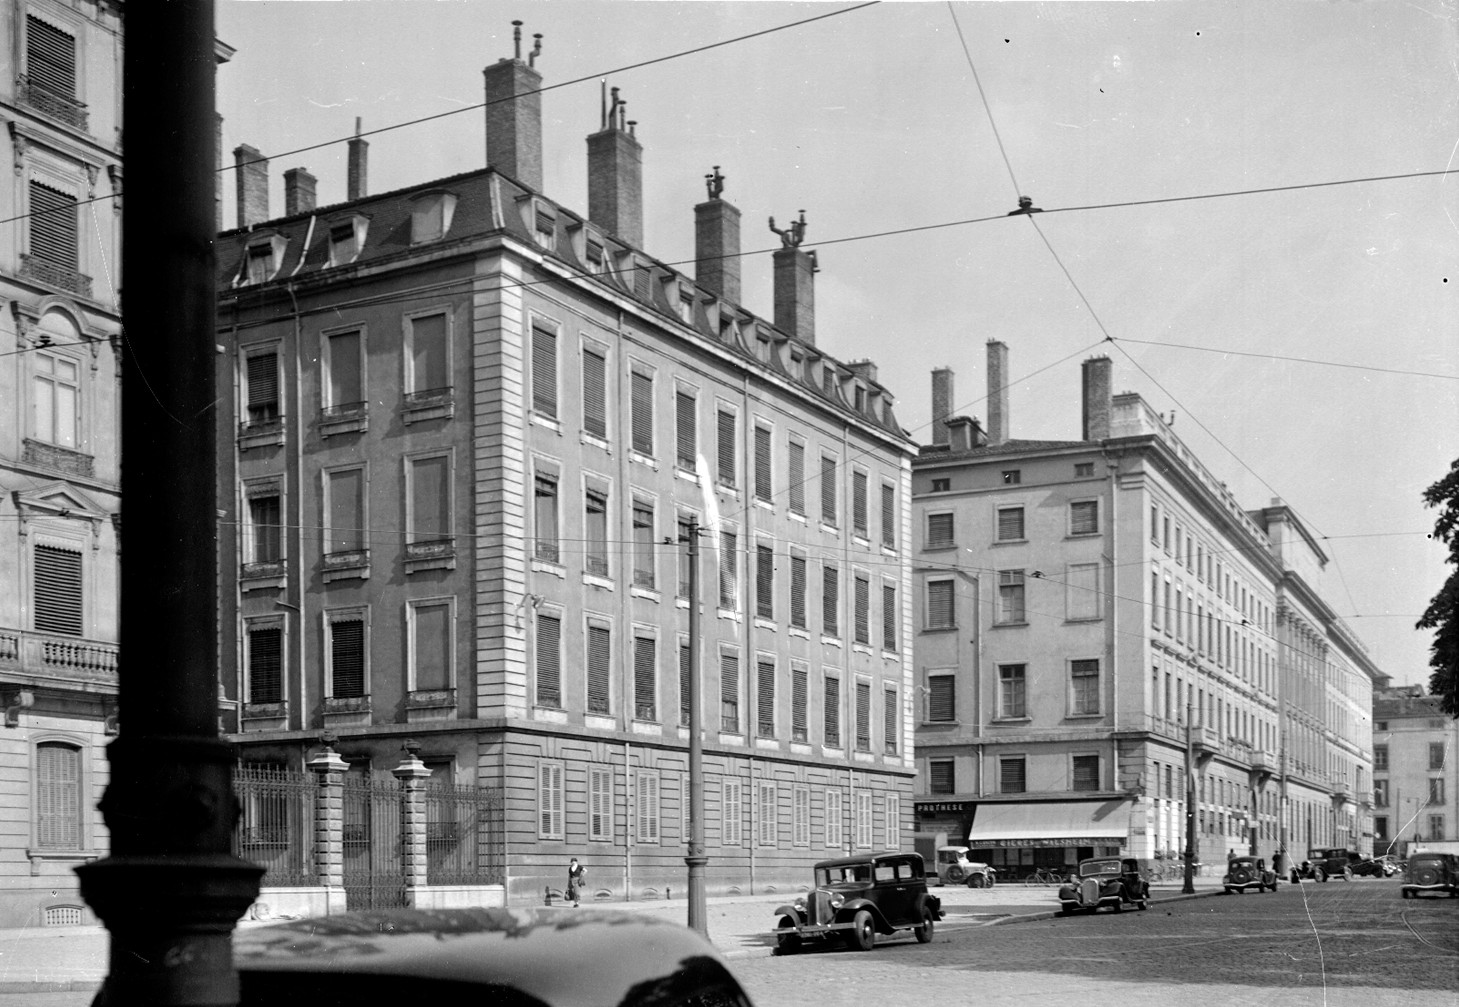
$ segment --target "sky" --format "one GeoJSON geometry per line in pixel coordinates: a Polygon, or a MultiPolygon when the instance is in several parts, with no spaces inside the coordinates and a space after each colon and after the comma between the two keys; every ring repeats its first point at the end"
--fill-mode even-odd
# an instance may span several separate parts
{"type": "MultiPolygon", "coordinates": [[[[512,54],[512,19],[543,38],[544,195],[586,213],[586,136],[600,128],[600,80],[619,87],[644,148],[645,252],[693,275],[693,205],[705,198],[703,176],[719,165],[727,199],[743,211],[743,306],[772,318],[769,215],[781,225],[803,209],[822,270],[816,278],[816,343],[842,361],[871,358],[914,440],[929,442],[930,371],[953,368],[958,412],[986,420],[985,342],[997,338],[1009,345],[1011,437],[1079,439],[1081,360],[1103,353],[1113,360],[1115,391],[1138,391],[1248,509],[1284,499],[1331,557],[1317,587],[1396,684],[1427,683],[1430,634],[1412,627],[1449,570],[1420,496],[1459,456],[1459,173],[1459,123],[1459,2],[972,2],[795,3],[650,0],[439,2],[414,0],[218,0],[217,36],[238,51],[217,73],[225,156],[245,142],[272,158],[272,214],[283,213],[282,172],[302,165],[318,177],[320,206],[345,200],[345,144],[348,135],[438,117],[369,136],[369,192],[378,193],[485,166],[481,68],[512,54]],[[1025,193],[1044,215],[1006,218],[1025,193]]],[[[233,224],[232,177],[225,177],[224,226],[233,224]]]]}

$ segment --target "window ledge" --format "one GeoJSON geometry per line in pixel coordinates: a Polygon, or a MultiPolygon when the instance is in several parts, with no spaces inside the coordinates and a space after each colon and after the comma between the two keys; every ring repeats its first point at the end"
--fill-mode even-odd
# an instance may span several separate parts
{"type": "Polygon", "coordinates": [[[320,435],[325,438],[341,434],[364,432],[368,430],[369,411],[367,401],[340,406],[326,407],[322,410],[317,424],[320,435]]]}
{"type": "Polygon", "coordinates": [[[994,547],[1002,546],[1021,545],[1028,544],[1028,538],[1018,538],[1016,539],[1003,539],[995,540],[990,544],[994,547]]]}
{"type": "Polygon", "coordinates": [[[409,574],[430,570],[453,570],[456,566],[456,555],[454,537],[427,541],[408,543],[405,548],[404,569],[409,574]]]}
{"type": "Polygon", "coordinates": [[[717,611],[717,617],[724,620],[739,622],[741,619],[741,615],[737,610],[720,608],[717,611]]]}
{"type": "Polygon", "coordinates": [[[1066,714],[1064,719],[1069,720],[1096,720],[1105,716],[1101,713],[1098,712],[1094,713],[1072,713],[1066,714]]]}
{"type": "Polygon", "coordinates": [[[838,637],[825,636],[824,633],[821,637],[821,644],[828,646],[833,646],[839,648],[843,646],[842,640],[838,637]]]}
{"type": "Polygon", "coordinates": [[[945,633],[957,631],[958,626],[954,625],[948,626],[931,626],[925,627],[919,631],[924,634],[933,633],[945,633]]]}
{"type": "Polygon", "coordinates": [[[824,519],[820,523],[821,531],[839,537],[840,529],[838,525],[831,523],[827,523],[824,519]]]}
{"type": "Polygon", "coordinates": [[[958,548],[956,541],[939,541],[925,543],[922,552],[936,552],[954,550],[958,548]]]}
{"type": "Polygon", "coordinates": [[[365,549],[346,552],[326,553],[323,558],[324,566],[323,580],[327,583],[335,580],[352,579],[370,579],[370,550],[365,549]]]}
{"type": "Polygon", "coordinates": [[[531,559],[531,568],[533,572],[545,573],[563,579],[567,576],[565,567],[558,563],[535,557],[531,559]]]}
{"type": "Polygon", "coordinates": [[[857,642],[853,644],[852,649],[854,653],[861,654],[867,656],[871,656],[873,652],[869,644],[857,642]]]}
{"type": "Polygon", "coordinates": [[[636,450],[630,450],[630,461],[634,463],[644,465],[658,472],[659,466],[657,459],[650,455],[645,454],[636,450]]]}
{"type": "Polygon", "coordinates": [[[661,600],[661,593],[656,589],[649,587],[634,585],[631,589],[631,596],[637,598],[644,599],[658,604],[661,600]]]}
{"type": "Polygon", "coordinates": [[[257,448],[282,446],[285,442],[284,428],[282,419],[240,424],[237,440],[239,451],[245,451],[257,448]]]}
{"type": "Polygon", "coordinates": [[[529,413],[530,421],[533,425],[541,426],[561,436],[561,425],[559,420],[553,417],[548,417],[534,411],[529,413]]]}
{"type": "Polygon", "coordinates": [[[806,517],[803,512],[788,510],[787,517],[790,520],[802,523],[806,523],[806,517]]]}
{"type": "Polygon", "coordinates": [[[920,726],[929,727],[955,727],[960,725],[960,721],[956,719],[948,720],[927,720],[925,719],[920,722],[920,726]]]}
{"type": "Polygon", "coordinates": [[[597,447],[612,455],[612,448],[606,437],[584,430],[580,432],[580,443],[584,445],[597,447]]]}
{"type": "Polygon", "coordinates": [[[610,591],[615,589],[615,582],[610,578],[593,574],[583,573],[581,580],[584,585],[596,587],[610,591]]]}
{"type": "Polygon", "coordinates": [[[40,875],[48,864],[64,867],[95,861],[102,855],[98,852],[86,850],[66,850],[39,848],[32,847],[25,850],[30,863],[30,872],[32,876],[40,875]]]}
{"type": "Polygon", "coordinates": [[[697,484],[698,480],[696,472],[691,468],[685,468],[682,460],[678,460],[675,465],[675,472],[676,478],[688,481],[697,484]]]}
{"type": "Polygon", "coordinates": [[[1102,533],[1098,531],[1092,532],[1070,532],[1065,537],[1066,540],[1075,539],[1087,539],[1100,537],[1102,533]]]}
{"type": "Polygon", "coordinates": [[[1027,627],[1030,624],[1025,620],[1016,621],[995,622],[991,628],[995,629],[1027,627]]]}
{"type": "Polygon", "coordinates": [[[557,707],[547,707],[538,705],[533,708],[533,719],[543,722],[562,724],[566,724],[568,720],[566,711],[557,707]]]}
{"type": "Polygon", "coordinates": [[[425,421],[454,418],[454,401],[449,394],[442,398],[412,400],[408,397],[401,410],[401,421],[406,425],[425,421]]]}
{"type": "Polygon", "coordinates": [[[754,620],[754,627],[773,632],[778,629],[777,624],[772,619],[757,615],[754,620]]]}
{"type": "Polygon", "coordinates": [[[773,501],[764,499],[757,495],[754,500],[754,505],[757,509],[772,513],[774,509],[773,501]]]}
{"type": "Polygon", "coordinates": [[[788,635],[794,638],[809,639],[810,635],[808,629],[801,627],[791,626],[788,630],[788,635]]]}

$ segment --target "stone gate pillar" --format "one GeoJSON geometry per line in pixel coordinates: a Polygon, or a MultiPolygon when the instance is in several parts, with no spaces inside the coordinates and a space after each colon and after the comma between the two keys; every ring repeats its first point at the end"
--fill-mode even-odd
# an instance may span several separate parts
{"type": "Polygon", "coordinates": [[[413,906],[421,905],[421,891],[427,884],[427,835],[424,787],[430,775],[430,771],[419,758],[420,744],[409,739],[404,745],[406,756],[392,772],[401,783],[401,852],[402,868],[407,904],[413,906]]]}
{"type": "Polygon", "coordinates": [[[343,781],[348,765],[332,747],[333,737],[326,737],[324,749],[307,762],[307,768],[317,775],[314,812],[314,829],[318,883],[324,889],[326,913],[331,915],[346,910],[347,902],[343,879],[343,781]]]}

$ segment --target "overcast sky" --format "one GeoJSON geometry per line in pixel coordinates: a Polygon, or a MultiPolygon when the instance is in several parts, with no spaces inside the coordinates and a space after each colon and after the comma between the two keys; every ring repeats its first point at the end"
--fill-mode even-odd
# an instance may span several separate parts
{"type": "MultiPolygon", "coordinates": [[[[545,36],[537,65],[548,85],[588,78],[543,94],[546,196],[586,212],[586,136],[599,128],[599,78],[621,88],[644,149],[645,251],[692,274],[694,204],[704,199],[703,175],[719,164],[744,225],[744,263],[744,306],[772,317],[768,215],[781,223],[805,209],[808,248],[818,246],[817,343],[842,360],[872,357],[914,439],[928,441],[930,370],[953,367],[960,412],[986,419],[984,343],[994,337],[1010,346],[1012,437],[1078,439],[1080,361],[1099,352],[1113,359],[1116,391],[1138,391],[1250,509],[1281,496],[1309,526],[1332,558],[1320,590],[1397,683],[1426,682],[1429,637],[1412,626],[1447,572],[1419,494],[1459,455],[1459,175],[1438,175],[1148,205],[1047,212],[1036,221],[1001,217],[1026,193],[1045,211],[1459,168],[1459,17],[1454,0],[1314,3],[883,3],[851,11],[853,4],[632,0],[504,2],[219,0],[218,36],[239,51],[218,73],[225,153],[244,142],[273,157],[272,214],[282,214],[282,171],[302,165],[318,176],[320,205],[345,199],[344,144],[286,156],[284,152],[367,131],[480,104],[482,67],[512,53],[511,20],[545,36]],[[616,69],[841,10],[845,13],[621,73],[616,69]],[[887,237],[878,233],[988,217],[1000,218],[887,237]]],[[[377,193],[480,167],[486,162],[481,108],[370,136],[369,191],[377,193]]],[[[228,176],[224,225],[235,220],[228,176]]]]}

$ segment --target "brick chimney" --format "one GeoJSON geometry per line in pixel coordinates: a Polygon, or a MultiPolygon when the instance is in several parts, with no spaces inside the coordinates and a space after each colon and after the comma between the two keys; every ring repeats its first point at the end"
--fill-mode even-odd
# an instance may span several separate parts
{"type": "Polygon", "coordinates": [[[741,302],[740,229],[741,212],[736,207],[720,198],[725,180],[716,164],[713,174],[705,176],[709,199],[695,206],[696,278],[698,285],[734,305],[741,302]]]}
{"type": "Polygon", "coordinates": [[[946,421],[946,428],[948,432],[948,443],[952,451],[965,451],[984,446],[986,439],[977,418],[965,416],[956,416],[946,421]]]}
{"type": "Polygon", "coordinates": [[[283,177],[285,192],[285,216],[314,211],[316,204],[316,195],[317,179],[304,166],[285,170],[283,177]]]}
{"type": "Polygon", "coordinates": [[[995,446],[1006,443],[1009,438],[1008,348],[1002,341],[989,340],[986,347],[987,359],[987,375],[988,443],[995,446]]]}
{"type": "Polygon", "coordinates": [[[268,162],[257,149],[247,145],[241,145],[234,150],[236,170],[237,216],[237,227],[244,228],[269,219],[268,162]]]}
{"type": "Polygon", "coordinates": [[[513,21],[515,53],[513,58],[504,58],[483,70],[486,110],[486,157],[488,165],[539,193],[543,186],[541,104],[540,93],[543,77],[535,68],[535,61],[541,50],[541,33],[534,35],[534,48],[523,61],[521,21],[513,21]]]}
{"type": "Polygon", "coordinates": [[[589,218],[626,243],[639,248],[643,245],[642,196],[642,148],[635,136],[635,122],[626,119],[626,103],[618,97],[618,87],[611,88],[611,102],[605,94],[602,107],[602,130],[587,137],[589,218]]]}
{"type": "Polygon", "coordinates": [[[1086,441],[1101,441],[1110,438],[1112,402],[1112,361],[1106,356],[1101,355],[1087,360],[1083,363],[1082,374],[1083,408],[1082,439],[1086,441]]]}
{"type": "Polygon", "coordinates": [[[355,126],[355,136],[348,141],[347,172],[347,199],[351,201],[364,197],[367,193],[367,160],[369,143],[360,136],[362,123],[361,118],[357,116],[355,126]]]}
{"type": "Polygon", "coordinates": [[[950,441],[948,422],[951,418],[954,392],[954,372],[949,366],[932,370],[931,404],[932,408],[931,424],[932,428],[932,444],[937,445],[947,445],[950,441]]]}

